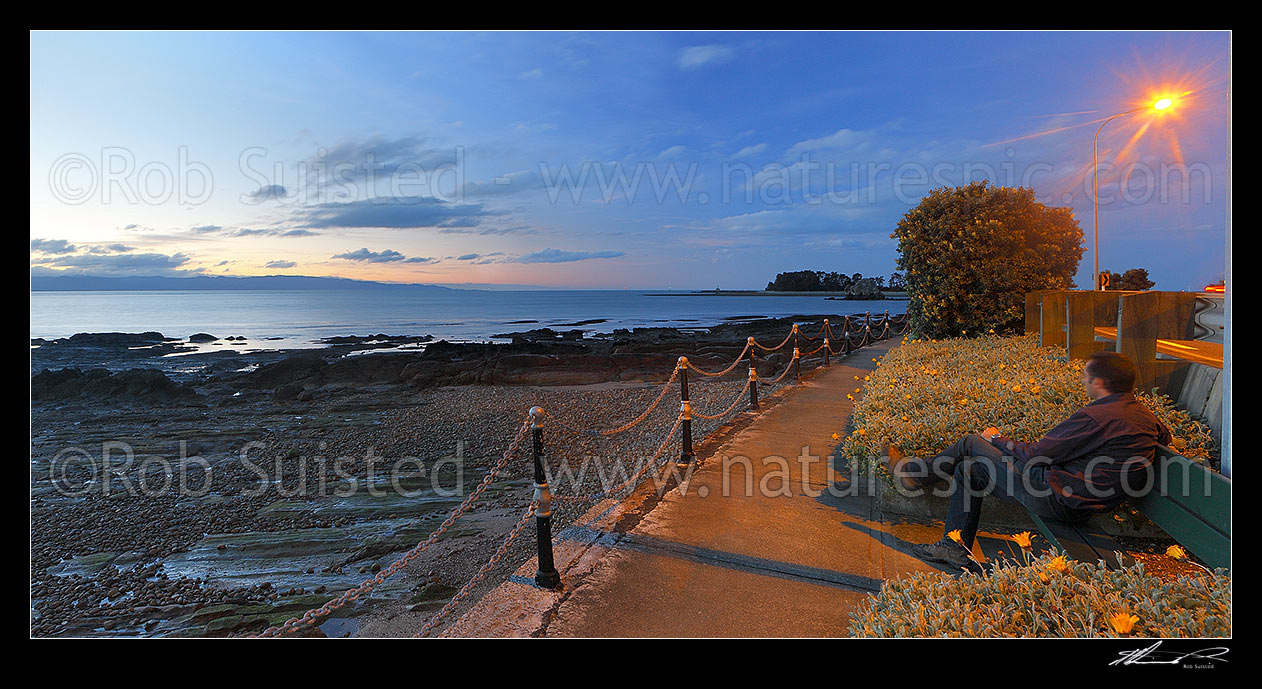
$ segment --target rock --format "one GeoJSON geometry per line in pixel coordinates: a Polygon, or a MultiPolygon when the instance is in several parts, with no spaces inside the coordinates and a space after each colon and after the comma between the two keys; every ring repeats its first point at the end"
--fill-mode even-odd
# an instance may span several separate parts
{"type": "Polygon", "coordinates": [[[207,333],[197,333],[192,335],[187,340],[192,343],[207,343],[217,341],[220,339],[207,333]]]}
{"type": "Polygon", "coordinates": [[[171,403],[176,402],[195,403],[200,397],[192,387],[174,382],[160,371],[149,369],[132,369],[115,373],[104,369],[91,369],[83,372],[75,367],[56,371],[46,370],[31,377],[32,401],[63,401],[70,400],[93,401],[107,401],[119,403],[171,403]]]}
{"type": "Polygon", "coordinates": [[[290,383],[278,386],[273,393],[273,398],[278,401],[295,400],[299,398],[299,396],[305,392],[303,386],[290,383]]]}

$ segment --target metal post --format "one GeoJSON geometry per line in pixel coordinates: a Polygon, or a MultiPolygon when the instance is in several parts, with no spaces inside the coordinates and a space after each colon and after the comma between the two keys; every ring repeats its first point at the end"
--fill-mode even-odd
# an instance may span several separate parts
{"type": "Polygon", "coordinates": [[[537,523],[538,567],[535,577],[536,584],[546,589],[557,589],[560,584],[560,577],[555,567],[552,548],[550,494],[543,462],[543,410],[539,407],[535,407],[530,410],[532,421],[533,454],[535,487],[533,498],[537,503],[535,514],[537,523]]]}
{"type": "Polygon", "coordinates": [[[850,335],[848,330],[843,331],[844,345],[844,354],[849,355],[852,351],[850,340],[850,335]]]}
{"type": "Polygon", "coordinates": [[[869,327],[870,329],[870,311],[866,312],[865,313],[865,325],[869,327]]]}
{"type": "Polygon", "coordinates": [[[826,335],[823,343],[824,359],[825,359],[824,364],[825,368],[830,366],[830,357],[829,340],[826,335]]]}
{"type": "Polygon", "coordinates": [[[795,382],[800,382],[800,358],[799,349],[795,346],[793,354],[793,361],[795,382]]]}
{"type": "Polygon", "coordinates": [[[683,417],[681,425],[682,437],[682,448],[679,463],[686,464],[695,461],[695,455],[692,444],[691,412],[687,380],[687,369],[688,361],[686,357],[681,356],[677,362],[680,369],[681,393],[681,410],[683,417]]]}
{"type": "Polygon", "coordinates": [[[759,407],[757,391],[757,379],[755,355],[754,344],[754,338],[750,337],[748,341],[750,354],[749,359],[750,400],[750,407],[757,410],[759,407]]]}

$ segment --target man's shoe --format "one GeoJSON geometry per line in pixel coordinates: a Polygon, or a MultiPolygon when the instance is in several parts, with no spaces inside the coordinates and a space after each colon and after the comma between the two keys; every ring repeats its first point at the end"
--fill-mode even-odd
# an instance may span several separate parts
{"type": "MultiPolygon", "coordinates": [[[[930,481],[929,478],[911,470],[920,461],[916,458],[904,456],[897,447],[890,445],[886,448],[886,467],[889,472],[904,489],[910,491],[918,490],[937,481],[930,481]]],[[[920,469],[926,469],[924,465],[920,464],[920,469]]]]}
{"type": "Polygon", "coordinates": [[[961,545],[948,538],[944,537],[935,543],[917,545],[912,549],[915,556],[926,561],[944,563],[956,568],[969,567],[973,562],[970,556],[970,552],[961,545]]]}

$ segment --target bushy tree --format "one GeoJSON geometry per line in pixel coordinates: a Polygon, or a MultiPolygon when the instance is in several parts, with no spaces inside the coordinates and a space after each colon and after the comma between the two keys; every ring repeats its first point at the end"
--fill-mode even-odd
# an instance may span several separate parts
{"type": "Polygon", "coordinates": [[[1149,277],[1147,270],[1143,268],[1131,268],[1121,275],[1106,270],[1101,272],[1102,277],[1107,275],[1107,290],[1142,291],[1151,289],[1155,284],[1149,277]]]}
{"type": "Polygon", "coordinates": [[[1035,201],[1032,189],[995,187],[983,181],[960,187],[934,189],[900,220],[891,236],[899,241],[898,269],[904,271],[909,299],[908,311],[915,334],[937,338],[983,333],[993,328],[999,334],[1019,333],[1023,327],[1025,293],[1040,289],[1070,289],[1082,253],[1083,234],[1069,208],[1051,208],[1035,201]]]}

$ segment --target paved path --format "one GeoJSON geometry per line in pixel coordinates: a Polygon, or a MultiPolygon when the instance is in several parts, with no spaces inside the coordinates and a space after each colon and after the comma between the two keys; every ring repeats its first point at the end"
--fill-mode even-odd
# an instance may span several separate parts
{"type": "Polygon", "coordinates": [[[860,384],[855,380],[876,367],[872,360],[897,345],[894,341],[875,344],[818,372],[717,445],[700,462],[691,479],[661,496],[642,490],[624,504],[595,507],[586,523],[559,535],[556,556],[565,586],[561,592],[542,591],[530,583],[536,564],[529,562],[449,629],[444,635],[507,636],[845,636],[849,612],[892,575],[932,568],[907,554],[909,543],[937,540],[941,526],[883,521],[871,496],[854,494],[858,486],[837,473],[828,455],[840,444],[831,435],[844,432],[853,404],[845,397],[860,384]]]}

